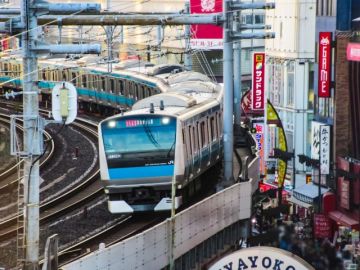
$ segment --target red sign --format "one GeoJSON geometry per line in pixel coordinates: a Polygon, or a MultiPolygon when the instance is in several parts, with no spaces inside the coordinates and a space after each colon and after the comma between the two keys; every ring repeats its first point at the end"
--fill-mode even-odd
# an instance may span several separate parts
{"type": "Polygon", "coordinates": [[[331,223],[328,217],[323,214],[314,214],[314,234],[315,238],[330,238],[331,236],[331,223]]]}
{"type": "Polygon", "coordinates": [[[330,93],[331,71],[331,49],[332,33],[330,32],[320,32],[319,35],[319,45],[318,78],[318,96],[321,97],[330,97],[330,93]]]}
{"type": "Polygon", "coordinates": [[[255,110],[264,110],[264,91],[265,69],[265,53],[254,53],[253,55],[253,59],[252,90],[252,109],[255,110]]]}
{"type": "MultiPolygon", "coordinates": [[[[222,48],[223,44],[223,39],[222,41],[223,33],[223,29],[221,26],[209,25],[191,25],[191,34],[192,36],[190,41],[192,48],[217,49],[222,48]]],[[[222,0],[190,0],[190,14],[202,14],[211,13],[222,12],[222,0]]]]}
{"type": "Polygon", "coordinates": [[[360,61],[360,44],[358,43],[349,43],[347,47],[347,59],[350,61],[360,61]]]}

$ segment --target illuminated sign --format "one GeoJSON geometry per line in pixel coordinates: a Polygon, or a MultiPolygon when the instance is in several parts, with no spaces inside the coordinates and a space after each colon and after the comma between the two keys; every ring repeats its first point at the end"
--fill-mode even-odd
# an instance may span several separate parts
{"type": "Polygon", "coordinates": [[[260,172],[261,174],[265,174],[265,165],[264,156],[265,158],[264,149],[264,128],[265,128],[263,123],[254,123],[255,135],[253,135],[257,143],[258,153],[260,160],[259,164],[260,166],[260,172]]]}
{"type": "Polygon", "coordinates": [[[252,247],[244,249],[239,250],[228,255],[222,258],[209,267],[208,270],[224,270],[263,269],[286,270],[314,270],[314,268],[305,261],[296,255],[284,250],[276,248],[270,247],[263,247],[252,247]]]}
{"type": "Polygon", "coordinates": [[[318,73],[318,96],[321,97],[330,97],[330,93],[331,71],[331,49],[332,33],[330,32],[320,32],[319,35],[319,50],[318,73]]]}
{"type": "MultiPolygon", "coordinates": [[[[191,48],[204,49],[222,49],[223,45],[223,29],[221,26],[209,25],[191,25],[191,38],[190,40],[191,48]]],[[[209,13],[222,12],[222,0],[190,0],[190,14],[204,14],[209,13]]]]}
{"type": "Polygon", "coordinates": [[[352,61],[360,61],[360,44],[358,43],[349,43],[347,47],[347,60],[352,61]]]}
{"type": "Polygon", "coordinates": [[[328,217],[323,214],[314,214],[314,236],[317,238],[330,238],[332,234],[331,225],[331,223],[328,217]]]}
{"type": "Polygon", "coordinates": [[[254,53],[253,56],[253,64],[252,85],[252,109],[255,110],[264,110],[264,95],[265,63],[265,53],[254,53]]]}
{"type": "Polygon", "coordinates": [[[125,126],[128,127],[134,127],[148,125],[152,125],[153,123],[153,119],[146,119],[148,120],[140,119],[129,119],[125,120],[125,126]]]}

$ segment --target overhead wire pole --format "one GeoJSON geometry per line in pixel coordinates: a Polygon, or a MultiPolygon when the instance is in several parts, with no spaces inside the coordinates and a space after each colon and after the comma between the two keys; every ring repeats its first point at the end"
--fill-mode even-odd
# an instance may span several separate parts
{"type": "Polygon", "coordinates": [[[223,137],[224,145],[224,182],[223,184],[225,187],[230,185],[234,182],[233,171],[233,98],[234,94],[233,87],[233,44],[230,36],[232,31],[233,15],[229,7],[231,0],[223,0],[223,16],[225,20],[223,27],[223,78],[224,88],[223,111],[223,127],[224,139],[223,137]]]}
{"type": "Polygon", "coordinates": [[[37,270],[39,258],[39,161],[34,153],[39,153],[41,148],[39,136],[43,135],[36,131],[39,113],[38,112],[38,88],[36,83],[38,79],[37,67],[37,62],[36,53],[31,50],[35,45],[37,38],[37,19],[34,10],[30,7],[34,5],[35,0],[23,0],[21,8],[21,22],[25,30],[22,35],[23,51],[23,72],[24,76],[23,85],[23,93],[24,135],[24,151],[29,154],[24,157],[24,174],[23,178],[24,184],[24,217],[25,253],[24,270],[37,270]]]}

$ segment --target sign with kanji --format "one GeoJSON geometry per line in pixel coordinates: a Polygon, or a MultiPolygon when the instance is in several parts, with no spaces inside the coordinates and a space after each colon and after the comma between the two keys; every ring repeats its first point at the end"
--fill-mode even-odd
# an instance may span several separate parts
{"type": "Polygon", "coordinates": [[[259,53],[255,52],[253,55],[253,64],[252,85],[252,109],[255,110],[264,110],[264,91],[265,69],[265,53],[259,53]]]}
{"type": "Polygon", "coordinates": [[[328,125],[321,125],[320,128],[320,166],[321,174],[329,174],[330,166],[330,126],[328,125]]]}
{"type": "Polygon", "coordinates": [[[328,217],[323,214],[314,214],[314,237],[317,238],[330,238],[332,233],[331,228],[331,223],[328,217]]]}

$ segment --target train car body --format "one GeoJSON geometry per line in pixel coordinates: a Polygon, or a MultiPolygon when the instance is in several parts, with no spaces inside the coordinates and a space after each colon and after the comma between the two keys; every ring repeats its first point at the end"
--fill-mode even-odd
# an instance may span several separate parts
{"type": "Polygon", "coordinates": [[[142,99],[133,105],[132,110],[106,119],[99,124],[99,152],[101,177],[105,190],[109,197],[108,204],[109,211],[113,213],[129,213],[145,211],[168,211],[172,208],[171,197],[172,184],[175,180],[176,195],[175,202],[176,209],[202,186],[197,181],[200,176],[220,160],[222,153],[222,86],[212,82],[202,74],[191,72],[179,72],[181,73],[161,76],[170,85],[167,92],[142,99]]]}
{"type": "MultiPolygon", "coordinates": [[[[59,82],[65,81],[73,83],[77,90],[79,102],[112,108],[120,111],[127,110],[137,101],[152,95],[166,92],[168,86],[162,78],[155,76],[163,72],[168,72],[174,70],[179,69],[179,65],[161,65],[155,66],[149,63],[141,61],[128,61],[114,64],[112,73],[107,71],[107,64],[96,59],[92,58],[83,58],[75,60],[60,58],[53,58],[49,59],[39,59],[38,64],[38,86],[41,93],[40,101],[51,105],[51,92],[55,84],[59,82]]],[[[22,86],[22,64],[21,57],[10,56],[0,58],[0,81],[1,85],[0,92],[11,90],[20,91],[22,86]]]]}

